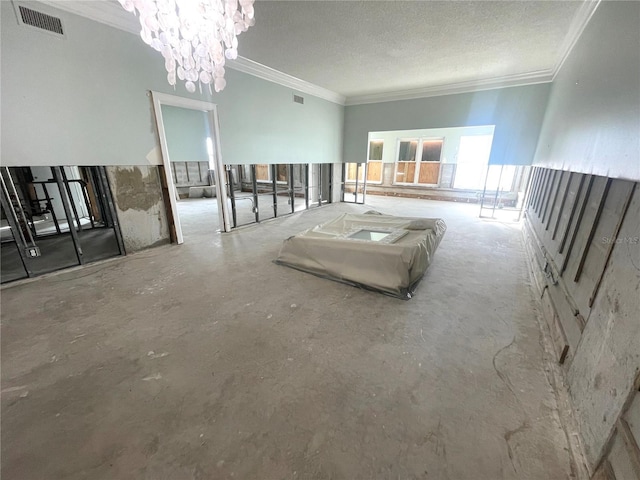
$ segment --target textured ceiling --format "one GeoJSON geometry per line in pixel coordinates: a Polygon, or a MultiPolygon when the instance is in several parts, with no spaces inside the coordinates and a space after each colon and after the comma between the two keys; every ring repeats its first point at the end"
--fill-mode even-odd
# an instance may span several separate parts
{"type": "Polygon", "coordinates": [[[241,56],[346,96],[353,96],[481,80],[553,69],[560,59],[562,46],[573,19],[581,6],[581,1],[285,1],[258,0],[255,5],[257,24],[239,37],[239,52],[241,56]]]}
{"type": "MultiPolygon", "coordinates": [[[[598,0],[548,1],[511,0],[441,1],[286,1],[256,0],[256,24],[239,37],[239,54],[245,58],[341,95],[355,101],[381,94],[401,94],[408,89],[439,91],[486,84],[520,84],[535,80],[548,82],[598,4],[598,0]]],[[[137,34],[139,27],[138,19],[124,10],[116,0],[40,0],[40,2],[137,34]]],[[[233,68],[244,69],[237,62],[233,68]]],[[[249,71],[256,73],[250,64],[249,71]]]]}

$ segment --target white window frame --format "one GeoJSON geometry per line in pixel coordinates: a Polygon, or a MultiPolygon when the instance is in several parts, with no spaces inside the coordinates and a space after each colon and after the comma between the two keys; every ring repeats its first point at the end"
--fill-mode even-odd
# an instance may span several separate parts
{"type": "MultiPolygon", "coordinates": [[[[415,164],[418,157],[419,150],[421,150],[420,145],[420,139],[415,137],[403,137],[397,139],[396,146],[396,151],[394,163],[394,168],[393,185],[415,185],[416,172],[417,166],[414,170],[414,177],[410,183],[405,181],[401,182],[397,180],[400,149],[402,142],[409,142],[416,141],[417,143],[415,159],[413,160],[415,164]]],[[[405,163],[405,161],[402,162],[405,163]]]]}
{"type": "MultiPolygon", "coordinates": [[[[384,157],[384,139],[369,139],[367,149],[367,165],[371,162],[380,162],[381,166],[380,175],[380,180],[376,181],[367,179],[367,183],[371,184],[375,184],[379,185],[382,184],[383,177],[384,163],[384,159],[378,160],[370,160],[370,148],[372,142],[378,142],[382,143],[383,155],[384,157]]],[[[368,165],[365,172],[368,174],[368,165]]]]}
{"type": "Polygon", "coordinates": [[[445,137],[409,137],[405,138],[398,138],[397,140],[393,181],[393,185],[412,186],[416,186],[437,187],[440,182],[441,168],[438,177],[438,183],[433,184],[419,183],[420,169],[420,165],[424,163],[432,163],[442,164],[442,152],[443,152],[446,139],[445,137]],[[411,142],[413,141],[417,141],[416,155],[414,161],[416,165],[414,171],[414,177],[412,182],[401,182],[397,181],[400,146],[402,142],[411,142]],[[442,147],[439,161],[422,161],[423,145],[424,142],[431,140],[442,140],[442,147]]]}

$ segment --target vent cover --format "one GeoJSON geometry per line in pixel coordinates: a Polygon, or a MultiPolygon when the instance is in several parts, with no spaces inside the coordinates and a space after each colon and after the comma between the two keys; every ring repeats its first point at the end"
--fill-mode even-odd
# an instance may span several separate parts
{"type": "Polygon", "coordinates": [[[18,5],[20,21],[24,24],[34,27],[59,35],[64,35],[64,33],[61,19],[20,5],[18,5]]]}
{"type": "Polygon", "coordinates": [[[304,104],[304,97],[297,95],[294,94],[293,99],[295,103],[304,104]]]}

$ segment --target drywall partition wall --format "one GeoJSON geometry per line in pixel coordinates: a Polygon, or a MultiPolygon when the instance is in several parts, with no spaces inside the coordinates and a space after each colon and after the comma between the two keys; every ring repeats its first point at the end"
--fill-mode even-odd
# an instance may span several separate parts
{"type": "Polygon", "coordinates": [[[526,86],[498,89],[468,93],[380,103],[349,106],[345,107],[344,162],[366,162],[368,133],[374,131],[402,130],[491,125],[495,125],[494,138],[490,160],[490,164],[504,164],[527,165],[532,162],[548,96],[549,84],[539,84],[526,86]]]}
{"type": "Polygon", "coordinates": [[[161,109],[167,142],[167,146],[171,162],[209,162],[209,156],[207,148],[207,139],[212,135],[207,113],[202,111],[171,106],[169,105],[162,105],[161,109]]]}
{"type": "Polygon", "coordinates": [[[61,18],[65,27],[65,39],[55,38],[52,34],[18,24],[11,2],[0,2],[1,14],[2,119],[1,152],[3,165],[145,165],[161,163],[158,141],[149,90],[207,101],[218,105],[223,160],[228,164],[251,163],[341,162],[344,107],[306,94],[303,105],[293,102],[294,90],[230,69],[226,71],[227,87],[223,92],[211,95],[206,91],[189,94],[181,83],[174,89],[167,83],[163,58],[135,35],[35,2],[22,2],[31,8],[61,18]]]}
{"type": "Polygon", "coordinates": [[[640,180],[640,30],[640,2],[601,2],[583,33],[553,83],[534,164],[550,168],[569,170],[631,180],[640,180]]]}
{"type": "Polygon", "coordinates": [[[304,97],[304,104],[293,103],[294,91],[270,82],[265,81],[227,68],[227,86],[218,99],[215,95],[212,101],[217,104],[220,121],[223,160],[226,164],[235,163],[241,164],[260,163],[276,164],[281,163],[333,163],[342,161],[343,116],[345,107],[302,93],[296,93],[304,97]],[[227,94],[231,100],[236,98],[240,101],[227,100],[227,94]]]}
{"type": "Polygon", "coordinates": [[[382,159],[383,163],[395,163],[397,156],[398,140],[410,138],[444,138],[444,143],[441,156],[441,163],[456,163],[461,136],[474,135],[492,135],[495,127],[491,125],[486,126],[449,128],[419,129],[369,132],[369,141],[376,140],[383,140],[383,146],[382,159]]]}

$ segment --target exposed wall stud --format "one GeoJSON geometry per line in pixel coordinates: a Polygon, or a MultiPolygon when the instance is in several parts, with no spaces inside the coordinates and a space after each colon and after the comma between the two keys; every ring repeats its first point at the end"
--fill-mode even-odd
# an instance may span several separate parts
{"type": "MultiPolygon", "coordinates": [[[[585,193],[584,199],[581,204],[571,238],[560,272],[561,276],[564,273],[573,249],[577,235],[584,213],[589,202],[589,199],[594,181],[595,176],[589,174],[589,179],[585,193]]],[[[580,200],[577,198],[576,203],[580,200]]]]}
{"type": "Polygon", "coordinates": [[[581,256],[574,278],[575,283],[579,281],[586,259],[591,248],[593,239],[608,195],[612,181],[612,179],[608,178],[603,192],[598,203],[598,207],[585,244],[581,256]]]}

